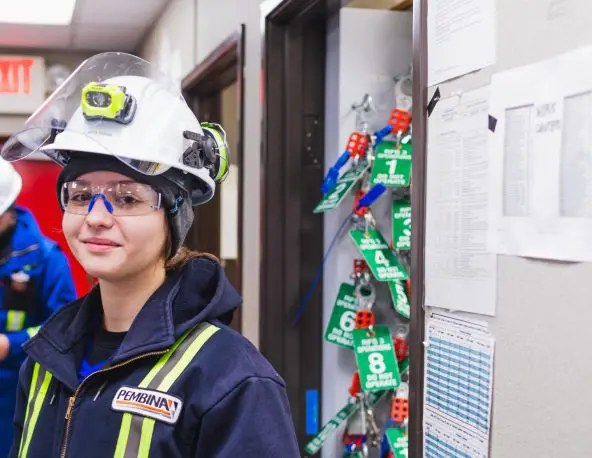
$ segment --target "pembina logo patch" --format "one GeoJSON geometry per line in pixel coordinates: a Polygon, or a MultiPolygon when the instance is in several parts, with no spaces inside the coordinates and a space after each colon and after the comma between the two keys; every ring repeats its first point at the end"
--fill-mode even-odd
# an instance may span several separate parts
{"type": "Polygon", "coordinates": [[[171,424],[175,424],[180,416],[183,404],[181,399],[171,395],[157,391],[131,387],[122,386],[117,392],[112,402],[112,409],[116,411],[130,413],[140,415],[171,424]]]}

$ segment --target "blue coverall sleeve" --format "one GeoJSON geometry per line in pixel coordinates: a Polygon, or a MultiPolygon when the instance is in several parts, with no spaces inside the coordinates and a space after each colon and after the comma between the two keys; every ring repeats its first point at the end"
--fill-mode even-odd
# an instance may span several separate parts
{"type": "MultiPolygon", "coordinates": [[[[76,299],[76,292],[69,264],[66,257],[62,251],[56,246],[48,253],[39,282],[41,304],[43,311],[43,323],[52,314],[60,308],[76,299]]],[[[34,326],[18,332],[6,333],[10,343],[9,354],[3,363],[12,366],[19,367],[27,356],[21,347],[24,342],[37,333],[39,326],[34,326]]]]}
{"type": "Polygon", "coordinates": [[[237,456],[248,458],[299,458],[300,455],[285,388],[275,380],[252,376],[241,383],[229,393],[203,416],[194,457],[203,458],[217,458],[237,456]]]}

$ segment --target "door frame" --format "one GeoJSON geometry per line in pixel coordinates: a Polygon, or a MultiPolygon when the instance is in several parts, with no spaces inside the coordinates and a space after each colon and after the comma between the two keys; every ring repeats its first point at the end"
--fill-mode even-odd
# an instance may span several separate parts
{"type": "MultiPolygon", "coordinates": [[[[304,394],[313,385],[321,392],[322,380],[322,278],[311,297],[306,311],[297,326],[290,326],[290,320],[298,301],[303,298],[322,259],[323,253],[323,217],[311,214],[312,205],[321,195],[301,188],[304,194],[290,201],[289,186],[304,182],[317,191],[323,178],[325,50],[324,42],[317,50],[306,49],[305,44],[316,28],[325,31],[326,20],[346,4],[348,0],[285,0],[267,16],[264,49],[263,194],[262,238],[263,244],[261,275],[262,280],[261,349],[286,380],[298,436],[301,445],[311,436],[302,431],[306,409],[304,394]],[[306,82],[315,77],[322,87],[315,95],[324,102],[319,126],[310,145],[299,140],[307,133],[304,119],[311,113],[306,111],[306,82]],[[322,61],[321,69],[303,65],[296,71],[290,71],[289,61],[306,62],[316,51],[316,62],[322,61]],[[294,255],[300,247],[296,234],[305,234],[310,243],[300,257],[294,255]],[[317,160],[318,170],[305,176],[303,164],[317,160]]],[[[424,285],[427,112],[427,0],[415,0],[413,15],[413,132],[412,245],[411,277],[414,285],[424,285]]],[[[425,323],[423,286],[412,287],[411,297],[410,350],[410,382],[409,457],[420,458],[423,454],[424,334],[425,323]]]]}
{"type": "Polygon", "coordinates": [[[295,326],[291,321],[322,261],[324,248],[323,217],[311,212],[321,196],[320,187],[324,174],[325,77],[326,65],[326,20],[341,7],[341,0],[285,0],[266,17],[263,59],[264,73],[264,112],[262,128],[263,149],[262,242],[260,338],[260,349],[285,380],[298,439],[302,449],[315,433],[315,425],[320,427],[321,403],[309,400],[320,399],[322,387],[322,280],[311,295],[306,311],[295,326]]]}
{"type": "MultiPolygon", "coordinates": [[[[238,104],[238,129],[237,154],[239,203],[243,200],[244,190],[243,167],[244,155],[244,119],[245,107],[244,84],[246,25],[241,23],[237,30],[229,36],[220,44],[182,80],[181,85],[187,103],[199,119],[198,113],[203,105],[208,104],[219,115],[221,108],[220,92],[231,84],[236,83],[238,104]]],[[[243,205],[238,204],[238,256],[236,285],[237,291],[242,291],[243,249],[242,233],[243,229],[243,205]]],[[[191,248],[199,249],[198,236],[200,232],[200,218],[196,213],[196,222],[188,237],[188,243],[191,248]]],[[[232,325],[239,333],[242,328],[242,313],[240,307],[234,318],[232,325]]],[[[210,212],[212,218],[219,218],[221,209],[218,204],[216,209],[196,209],[205,213],[210,212]]],[[[219,235],[213,237],[213,241],[219,245],[219,235]]],[[[213,199],[219,199],[219,193],[213,199]]]]}

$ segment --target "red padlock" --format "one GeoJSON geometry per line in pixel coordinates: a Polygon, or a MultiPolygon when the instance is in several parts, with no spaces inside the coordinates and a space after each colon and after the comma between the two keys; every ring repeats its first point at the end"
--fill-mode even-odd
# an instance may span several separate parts
{"type": "Polygon", "coordinates": [[[369,272],[369,267],[366,261],[362,259],[354,259],[353,268],[353,272],[356,274],[360,274],[364,273],[369,272]]]}
{"type": "MultiPolygon", "coordinates": [[[[395,353],[399,362],[400,362],[406,357],[408,348],[408,342],[405,336],[393,336],[393,342],[395,349],[395,353]]],[[[356,321],[357,323],[357,318],[356,321]]]]}
{"type": "Polygon", "coordinates": [[[368,140],[367,136],[361,133],[357,132],[353,132],[349,137],[346,149],[349,153],[350,158],[357,156],[361,158],[365,155],[368,147],[368,140]]]}
{"type": "Polygon", "coordinates": [[[375,320],[374,313],[368,310],[359,310],[356,312],[355,329],[365,329],[371,327],[369,326],[374,326],[375,320]]]}
{"type": "Polygon", "coordinates": [[[392,133],[397,134],[400,132],[403,133],[407,132],[408,129],[411,122],[411,113],[405,110],[395,108],[391,113],[388,124],[392,127],[392,133]]]}
{"type": "Polygon", "coordinates": [[[353,206],[355,214],[362,217],[366,215],[368,213],[369,209],[368,207],[360,207],[358,210],[358,203],[361,198],[367,193],[363,192],[365,191],[359,190],[356,194],[354,202],[354,206],[353,206]]]}
{"type": "Polygon", "coordinates": [[[358,371],[355,371],[353,375],[351,384],[349,390],[350,395],[353,397],[357,396],[361,391],[361,383],[359,373],[358,371]]]}
{"type": "Polygon", "coordinates": [[[392,398],[390,415],[392,420],[397,423],[401,424],[408,418],[409,414],[408,388],[406,384],[401,384],[395,395],[392,398]]]}

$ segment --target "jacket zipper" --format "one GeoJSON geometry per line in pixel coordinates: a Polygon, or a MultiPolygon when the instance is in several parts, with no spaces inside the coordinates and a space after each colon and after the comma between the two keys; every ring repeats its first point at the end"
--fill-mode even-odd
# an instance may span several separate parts
{"type": "Polygon", "coordinates": [[[69,399],[65,417],[66,423],[63,444],[60,458],[65,458],[67,453],[68,448],[72,414],[73,409],[78,396],[82,388],[89,379],[95,375],[108,372],[122,367],[142,359],[150,357],[164,355],[169,349],[161,351],[148,353],[143,355],[138,356],[121,363],[98,371],[91,374],[83,380],[74,393],[69,399]]]}

